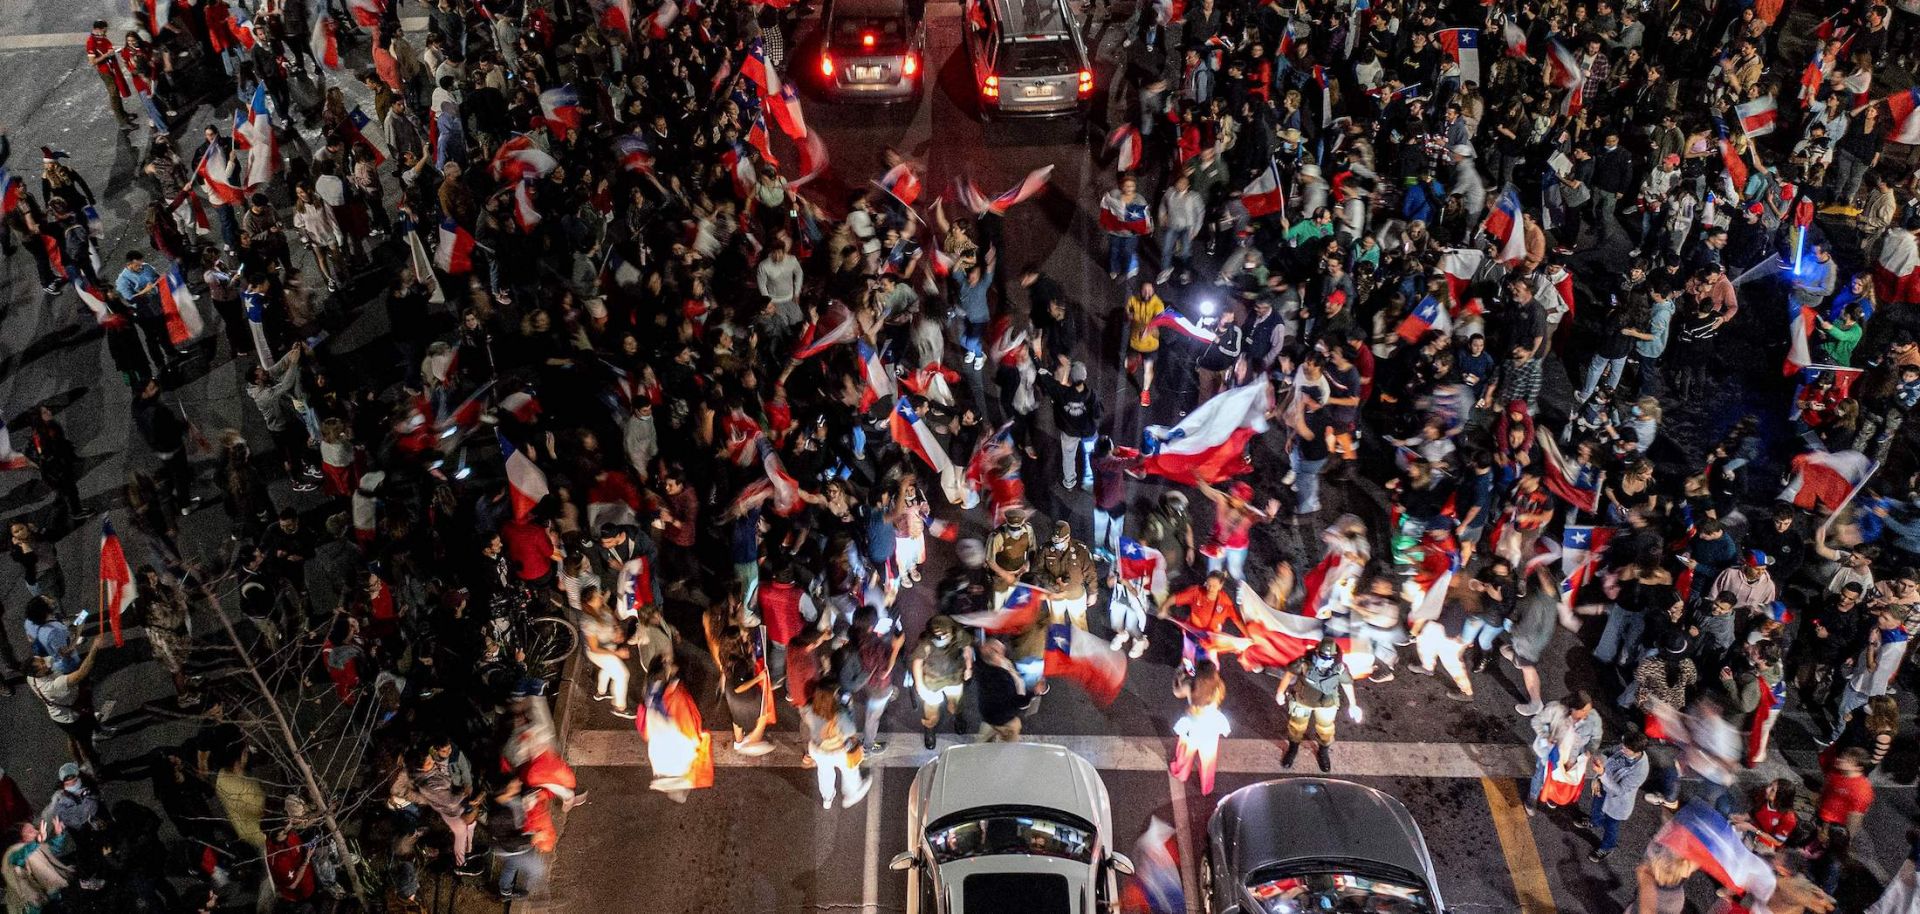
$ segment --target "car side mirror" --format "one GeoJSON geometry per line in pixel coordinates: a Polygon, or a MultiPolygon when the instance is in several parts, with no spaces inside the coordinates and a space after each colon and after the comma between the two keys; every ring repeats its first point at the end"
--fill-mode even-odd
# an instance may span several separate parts
{"type": "Polygon", "coordinates": [[[910,851],[903,851],[892,858],[889,864],[889,869],[897,872],[910,870],[917,864],[916,856],[910,851]]]}
{"type": "Polygon", "coordinates": [[[1124,853],[1112,852],[1109,858],[1109,863],[1116,872],[1122,875],[1130,876],[1135,874],[1135,867],[1131,860],[1124,853]]]}

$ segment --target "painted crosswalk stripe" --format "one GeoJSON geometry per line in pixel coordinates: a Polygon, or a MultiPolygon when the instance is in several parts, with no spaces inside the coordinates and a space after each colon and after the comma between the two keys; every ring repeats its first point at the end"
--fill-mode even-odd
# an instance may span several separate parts
{"type": "MultiPolygon", "coordinates": [[[[1342,740],[1334,751],[1335,773],[1346,777],[1510,778],[1529,776],[1533,766],[1531,751],[1524,745],[1494,744],[1358,742],[1342,740]]],[[[1033,736],[1028,741],[1061,745],[1084,757],[1098,769],[1113,771],[1164,771],[1171,758],[1172,741],[1149,737],[1121,736],[1033,736]]],[[[576,731],[566,752],[570,763],[578,767],[623,767],[644,765],[644,744],[633,729],[576,731]]],[[[1219,762],[1221,773],[1255,774],[1284,772],[1279,763],[1281,751],[1275,740],[1222,739],[1219,762]]],[[[743,756],[716,740],[715,764],[725,767],[793,768],[801,765],[805,747],[799,734],[772,734],[777,750],[763,756],[743,756]]],[[[870,767],[917,768],[936,754],[920,748],[919,733],[883,734],[891,749],[869,759],[870,767]]],[[[968,741],[961,737],[940,736],[938,748],[968,741]]]]}
{"type": "Polygon", "coordinates": [[[1513,778],[1482,777],[1482,783],[1508,870],[1513,880],[1520,914],[1557,914],[1557,908],[1521,798],[1520,791],[1513,778]]]}

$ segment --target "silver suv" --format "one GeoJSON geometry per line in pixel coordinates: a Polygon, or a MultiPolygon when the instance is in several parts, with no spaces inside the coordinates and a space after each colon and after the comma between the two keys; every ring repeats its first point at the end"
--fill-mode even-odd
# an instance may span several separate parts
{"type": "Polygon", "coordinates": [[[1094,74],[1076,21],[1065,0],[965,0],[963,29],[979,95],[979,110],[984,120],[999,117],[1037,117],[1085,114],[1094,90],[1094,74]]]}

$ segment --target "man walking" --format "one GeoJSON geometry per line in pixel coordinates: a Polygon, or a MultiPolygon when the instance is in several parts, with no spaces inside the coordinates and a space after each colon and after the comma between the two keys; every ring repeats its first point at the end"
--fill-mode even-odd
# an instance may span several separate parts
{"type": "Polygon", "coordinates": [[[1619,826],[1630,817],[1635,807],[1634,796],[1647,779],[1650,766],[1646,753],[1647,737],[1639,731],[1630,731],[1620,745],[1603,759],[1595,759],[1594,766],[1598,778],[1588,820],[1576,822],[1576,827],[1598,836],[1599,843],[1588,859],[1596,863],[1604,861],[1617,846],[1619,826]]]}

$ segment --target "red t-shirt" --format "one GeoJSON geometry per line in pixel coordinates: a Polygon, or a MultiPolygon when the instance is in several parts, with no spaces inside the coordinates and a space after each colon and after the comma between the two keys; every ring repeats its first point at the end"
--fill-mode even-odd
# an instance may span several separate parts
{"type": "Polygon", "coordinates": [[[1844,824],[1853,813],[1866,813],[1873,801],[1874,789],[1866,776],[1848,776],[1830,775],[1820,795],[1817,814],[1820,821],[1836,824],[1844,824]]]}
{"type": "Polygon", "coordinates": [[[518,521],[509,521],[500,527],[499,532],[515,576],[524,581],[535,581],[546,577],[553,565],[552,557],[554,546],[544,526],[518,521]]]}

